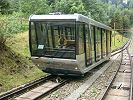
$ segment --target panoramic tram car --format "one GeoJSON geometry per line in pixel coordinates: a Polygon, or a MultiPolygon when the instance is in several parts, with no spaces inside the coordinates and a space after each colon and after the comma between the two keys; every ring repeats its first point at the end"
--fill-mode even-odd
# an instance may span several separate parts
{"type": "Polygon", "coordinates": [[[109,27],[92,19],[87,17],[80,14],[73,14],[71,15],[34,15],[30,16],[29,21],[29,40],[31,56],[32,61],[43,71],[49,73],[56,75],[83,75],[90,70],[100,64],[109,59],[111,55],[111,37],[112,29],[109,27]]]}

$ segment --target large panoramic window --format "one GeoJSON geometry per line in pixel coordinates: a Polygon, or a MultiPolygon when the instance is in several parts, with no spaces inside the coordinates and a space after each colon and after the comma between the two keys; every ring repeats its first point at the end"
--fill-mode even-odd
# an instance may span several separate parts
{"type": "Polygon", "coordinates": [[[96,27],[96,32],[95,36],[96,40],[96,61],[97,61],[101,59],[101,32],[100,28],[96,27]]]}
{"type": "Polygon", "coordinates": [[[86,64],[88,65],[92,64],[92,51],[91,38],[90,29],[89,25],[86,24],[85,29],[85,37],[86,43],[85,41],[86,45],[86,64]]]}
{"type": "Polygon", "coordinates": [[[84,31],[85,24],[83,23],[78,22],[77,25],[77,34],[76,35],[77,39],[77,43],[76,41],[77,45],[77,49],[76,47],[77,55],[79,55],[84,53],[84,33],[83,35],[84,31]]]}
{"type": "Polygon", "coordinates": [[[95,26],[91,25],[91,33],[92,45],[92,52],[91,50],[92,54],[92,62],[96,61],[95,60],[95,55],[94,44],[94,40],[95,30],[94,32],[95,26]]]}
{"type": "Polygon", "coordinates": [[[106,34],[107,38],[107,48],[106,53],[107,55],[110,54],[111,50],[110,52],[111,48],[110,40],[111,32],[109,31],[107,31],[107,36],[106,34]]]}
{"type": "Polygon", "coordinates": [[[48,57],[57,58],[74,59],[75,59],[76,55],[75,54],[75,22],[31,22],[30,37],[31,52],[32,56],[48,57]]]}
{"type": "Polygon", "coordinates": [[[106,30],[102,29],[102,56],[105,57],[106,55],[106,30]]]}

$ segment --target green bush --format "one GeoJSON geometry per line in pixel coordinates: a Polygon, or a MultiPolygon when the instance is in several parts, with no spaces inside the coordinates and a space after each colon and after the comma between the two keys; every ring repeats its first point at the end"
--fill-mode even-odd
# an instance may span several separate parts
{"type": "Polygon", "coordinates": [[[11,37],[15,34],[19,33],[27,29],[28,29],[28,21],[26,22],[25,20],[25,23],[22,23],[22,16],[21,18],[22,14],[20,13],[14,13],[11,15],[0,15],[0,46],[4,45],[7,39],[11,37]]]}

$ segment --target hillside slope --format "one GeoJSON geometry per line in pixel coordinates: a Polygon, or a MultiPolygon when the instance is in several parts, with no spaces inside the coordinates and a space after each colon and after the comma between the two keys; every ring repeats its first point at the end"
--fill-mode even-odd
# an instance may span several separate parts
{"type": "Polygon", "coordinates": [[[18,34],[14,37],[7,41],[6,46],[3,47],[1,51],[0,49],[0,93],[8,90],[25,83],[38,78],[44,75],[46,75],[36,67],[30,60],[29,52],[28,47],[28,36],[27,32],[23,33],[20,33],[18,34]]]}

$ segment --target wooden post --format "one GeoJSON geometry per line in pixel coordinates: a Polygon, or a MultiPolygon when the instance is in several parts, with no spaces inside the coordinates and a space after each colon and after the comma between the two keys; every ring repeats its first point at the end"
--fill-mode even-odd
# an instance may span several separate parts
{"type": "MultiPolygon", "coordinates": [[[[122,34],[122,43],[123,41],[123,35],[125,34],[122,34]]],[[[122,33],[124,33],[123,28],[122,29],[122,33]]]]}
{"type": "Polygon", "coordinates": [[[114,23],[114,47],[115,45],[115,21],[114,23]]]}

